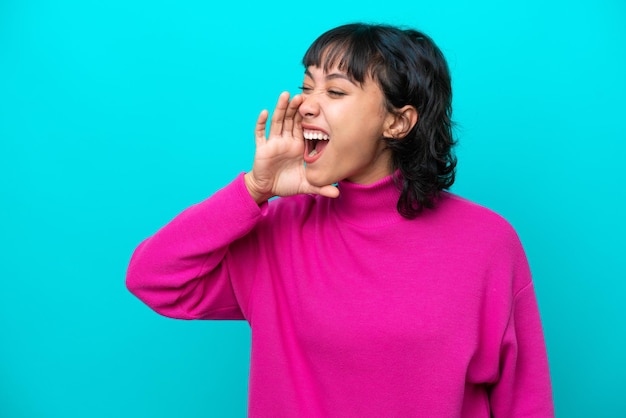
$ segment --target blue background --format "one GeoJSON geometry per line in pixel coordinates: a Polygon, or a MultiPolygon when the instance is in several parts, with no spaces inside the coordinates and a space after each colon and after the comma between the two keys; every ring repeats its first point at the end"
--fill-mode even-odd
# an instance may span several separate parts
{"type": "Polygon", "coordinates": [[[336,1],[255,3],[190,1],[71,1],[1,0],[0,9],[0,417],[245,417],[250,331],[244,322],[184,322],[159,317],[125,291],[125,268],[135,246],[185,207],[206,197],[251,166],[254,149],[253,128],[259,110],[272,107],[281,90],[296,91],[302,77],[301,56],[316,36],[336,25],[358,20],[414,26],[429,33],[445,52],[452,70],[459,159],[458,179],[453,191],[498,211],[515,226],[525,246],[534,276],[550,358],[557,417],[626,417],[626,344],[625,189],[624,183],[626,68],[626,4],[622,1],[441,2],[421,1],[394,3],[362,1],[349,6],[336,1]]]}

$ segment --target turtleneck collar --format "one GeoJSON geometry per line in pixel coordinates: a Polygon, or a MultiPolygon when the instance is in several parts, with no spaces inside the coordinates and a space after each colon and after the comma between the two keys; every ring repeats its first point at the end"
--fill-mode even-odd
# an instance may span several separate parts
{"type": "Polygon", "coordinates": [[[389,175],[374,183],[366,185],[358,184],[347,181],[341,181],[338,185],[340,196],[334,200],[335,212],[342,220],[364,228],[371,228],[399,222],[405,219],[397,212],[397,203],[400,193],[394,182],[394,175],[389,175]]]}

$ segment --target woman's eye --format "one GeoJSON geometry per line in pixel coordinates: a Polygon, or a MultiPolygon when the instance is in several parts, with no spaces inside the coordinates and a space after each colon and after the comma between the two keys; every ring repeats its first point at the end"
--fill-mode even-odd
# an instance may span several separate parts
{"type": "Polygon", "coordinates": [[[345,93],[340,91],[334,90],[330,90],[329,89],[328,94],[332,96],[337,97],[345,96],[347,94],[345,93]]]}
{"type": "Polygon", "coordinates": [[[312,91],[312,88],[307,86],[303,86],[305,85],[299,87],[299,88],[303,93],[307,93],[312,91]]]}

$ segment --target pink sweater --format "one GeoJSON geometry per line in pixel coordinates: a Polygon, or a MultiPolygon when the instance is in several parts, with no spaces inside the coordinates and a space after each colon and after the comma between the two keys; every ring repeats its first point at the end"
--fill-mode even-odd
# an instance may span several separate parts
{"type": "Polygon", "coordinates": [[[340,182],[341,197],[334,199],[305,195],[273,200],[260,207],[249,197],[241,174],[229,185],[205,201],[187,209],[137,248],[128,268],[127,284],[130,291],[161,315],[184,319],[245,319],[250,323],[252,336],[249,406],[250,417],[487,417],[550,417],[554,415],[546,350],[529,267],[517,235],[505,220],[487,209],[445,192],[434,210],[428,210],[414,220],[403,219],[396,211],[397,192],[390,177],[368,186],[340,182]]]}

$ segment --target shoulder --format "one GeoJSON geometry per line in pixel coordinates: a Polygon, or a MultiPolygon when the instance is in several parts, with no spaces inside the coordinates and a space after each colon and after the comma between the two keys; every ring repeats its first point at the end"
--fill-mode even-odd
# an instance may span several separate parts
{"type": "Polygon", "coordinates": [[[435,210],[438,210],[452,221],[461,222],[471,222],[471,225],[479,226],[493,231],[510,232],[513,228],[509,221],[500,214],[489,208],[455,194],[448,192],[442,193],[435,210]]]}
{"type": "Polygon", "coordinates": [[[453,230],[455,234],[459,234],[484,245],[490,245],[503,247],[499,249],[519,250],[521,246],[518,234],[510,222],[500,214],[491,209],[460,196],[449,192],[443,192],[440,197],[434,210],[440,222],[445,226],[444,228],[453,230]]]}
{"type": "Polygon", "coordinates": [[[527,258],[521,241],[517,232],[510,222],[500,214],[486,207],[449,192],[441,195],[440,206],[434,210],[440,210],[440,216],[447,218],[446,224],[454,230],[451,234],[457,245],[462,246],[467,253],[471,255],[469,263],[476,263],[483,266],[485,272],[489,272],[488,276],[502,284],[501,280],[505,279],[510,285],[511,295],[524,288],[531,280],[531,276],[527,258]]]}

